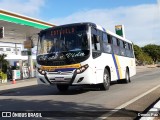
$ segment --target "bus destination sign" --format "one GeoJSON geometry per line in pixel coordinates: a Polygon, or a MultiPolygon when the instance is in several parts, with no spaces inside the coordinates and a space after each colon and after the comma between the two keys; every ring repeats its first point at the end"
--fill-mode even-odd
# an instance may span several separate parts
{"type": "Polygon", "coordinates": [[[71,34],[75,32],[75,29],[73,28],[74,27],[70,28],[58,29],[60,30],[56,29],[58,30],[52,30],[51,32],[51,36],[62,35],[67,34],[71,34]]]}

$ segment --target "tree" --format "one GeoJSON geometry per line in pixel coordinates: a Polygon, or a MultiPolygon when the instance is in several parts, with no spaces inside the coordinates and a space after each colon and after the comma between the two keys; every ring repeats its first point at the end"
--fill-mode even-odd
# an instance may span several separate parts
{"type": "Polygon", "coordinates": [[[0,70],[2,70],[2,72],[6,73],[7,71],[7,67],[9,64],[9,63],[6,59],[5,61],[5,57],[7,57],[7,55],[5,54],[0,54],[0,70]]]}
{"type": "Polygon", "coordinates": [[[147,45],[143,47],[142,46],[142,50],[150,56],[151,56],[151,57],[153,60],[155,64],[159,59],[160,61],[160,46],[154,44],[150,44],[148,45],[147,45]]]}
{"type": "Polygon", "coordinates": [[[144,52],[143,51],[138,45],[135,45],[133,46],[134,48],[135,57],[137,61],[136,60],[137,64],[141,65],[148,64],[152,64],[153,62],[152,58],[146,53],[144,52]]]}
{"type": "Polygon", "coordinates": [[[142,54],[142,49],[137,45],[132,46],[134,47],[134,53],[136,58],[138,58],[139,55],[142,54]]]}

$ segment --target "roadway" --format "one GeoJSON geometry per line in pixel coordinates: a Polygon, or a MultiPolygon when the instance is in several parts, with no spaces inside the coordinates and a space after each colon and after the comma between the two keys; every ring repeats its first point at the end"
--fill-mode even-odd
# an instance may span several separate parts
{"type": "MultiPolygon", "coordinates": [[[[113,83],[108,91],[100,91],[97,87],[93,86],[82,86],[84,87],[76,86],[70,87],[69,91],[64,93],[59,93],[55,86],[38,85],[34,85],[26,87],[1,91],[0,94],[0,111],[29,111],[33,110],[38,111],[69,111],[74,114],[77,113],[74,111],[80,111],[86,115],[78,114],[76,116],[80,115],[82,117],[90,117],[92,116],[97,117],[102,116],[98,119],[107,119],[106,117],[110,114],[103,115],[104,111],[108,113],[106,110],[120,109],[123,108],[132,114],[130,119],[136,119],[137,112],[141,112],[147,109],[147,107],[160,98],[160,76],[159,74],[160,68],[151,68],[146,70],[138,71],[137,75],[131,78],[131,83],[127,84],[123,84],[113,83]],[[98,114],[94,114],[93,110],[100,111],[98,114]]],[[[66,116],[65,112],[59,112],[61,116],[66,116]]],[[[125,115],[125,120],[129,118],[125,115]]],[[[114,119],[124,116],[119,116],[114,119]]],[[[86,118],[89,119],[94,119],[92,118],[86,118]]],[[[58,117],[54,119],[59,119],[58,117]]],[[[80,118],[76,118],[79,120],[80,118]]],[[[110,118],[112,117],[107,117],[110,118]]]]}

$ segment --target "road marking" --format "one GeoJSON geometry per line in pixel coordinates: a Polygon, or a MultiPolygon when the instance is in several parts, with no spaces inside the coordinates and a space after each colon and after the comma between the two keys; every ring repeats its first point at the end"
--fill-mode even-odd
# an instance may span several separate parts
{"type": "Polygon", "coordinates": [[[109,113],[102,115],[102,117],[99,117],[95,120],[103,120],[115,113],[120,109],[121,109],[127,106],[141,98],[155,90],[160,87],[160,85],[157,85],[157,86],[140,95],[123,104],[115,108],[115,110],[111,110],[109,113]],[[104,115],[106,117],[103,117],[104,115]]]}

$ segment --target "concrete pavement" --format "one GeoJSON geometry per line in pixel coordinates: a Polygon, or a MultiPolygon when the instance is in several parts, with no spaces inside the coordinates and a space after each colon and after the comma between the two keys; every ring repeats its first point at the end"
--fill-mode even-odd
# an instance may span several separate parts
{"type": "MultiPolygon", "coordinates": [[[[17,80],[16,79],[16,84],[12,84],[12,82],[5,83],[1,84],[3,83],[0,83],[0,91],[12,89],[17,88],[25,87],[35,85],[37,85],[37,81],[36,78],[29,78],[31,79],[17,80]]],[[[149,71],[155,68],[157,66],[153,65],[151,66],[139,66],[135,67],[137,68],[137,73],[144,72],[145,71],[149,71]]]]}
{"type": "Polygon", "coordinates": [[[11,84],[13,83],[11,82],[0,84],[0,91],[12,89],[17,88],[25,87],[34,85],[38,85],[37,84],[36,78],[31,78],[31,79],[17,80],[15,84],[11,84]]]}
{"type": "MultiPolygon", "coordinates": [[[[4,84],[0,84],[0,92],[4,90],[7,90],[16,88],[20,88],[34,85],[38,85],[37,84],[36,78],[34,78],[30,79],[20,80],[16,81],[16,84],[12,84],[11,82],[4,84]]],[[[137,73],[147,71],[151,71],[155,68],[151,67],[143,66],[138,66],[137,69],[137,73]]]]}

